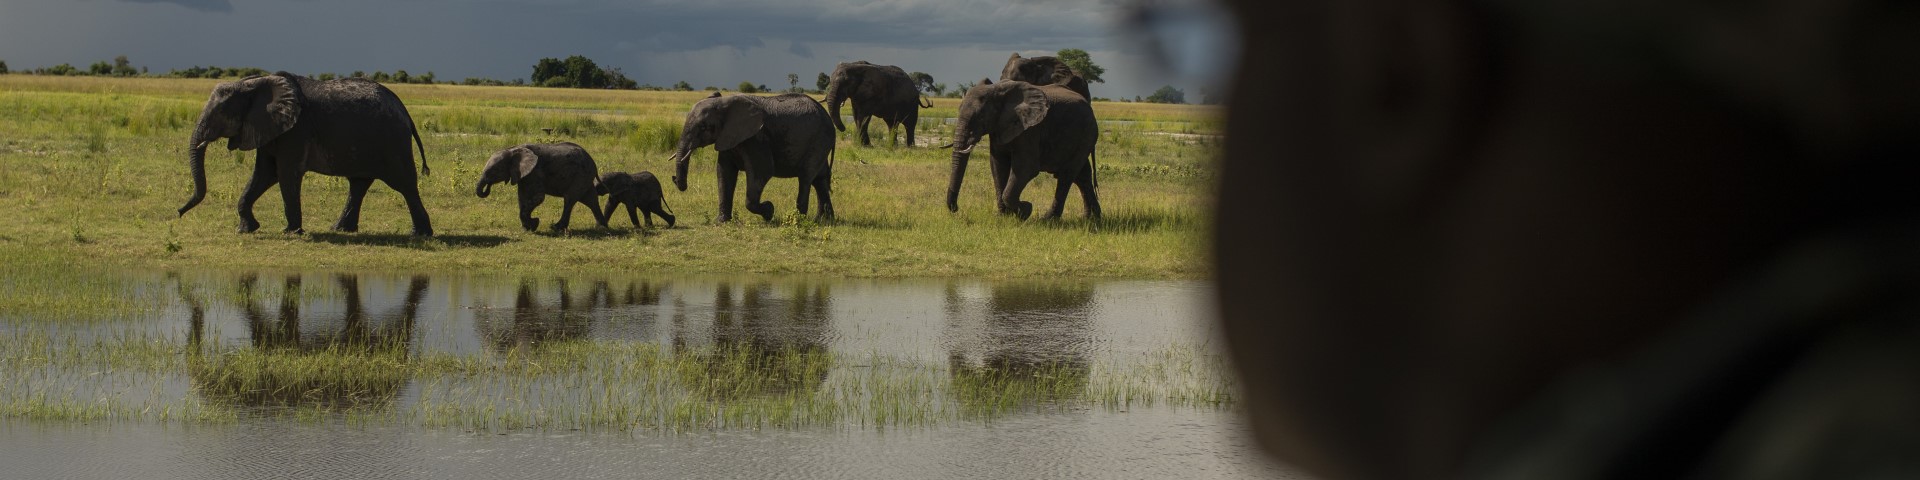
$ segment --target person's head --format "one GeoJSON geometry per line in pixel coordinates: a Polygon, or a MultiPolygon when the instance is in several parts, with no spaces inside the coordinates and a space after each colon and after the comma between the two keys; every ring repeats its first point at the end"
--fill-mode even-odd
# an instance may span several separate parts
{"type": "Polygon", "coordinates": [[[1905,56],[1920,46],[1911,16],[1892,16],[1891,2],[1810,0],[1694,8],[1659,2],[1436,2],[1228,0],[1241,29],[1240,58],[1232,79],[1213,254],[1228,344],[1245,381],[1250,413],[1264,445],[1290,463],[1338,478],[1437,477],[1455,468],[1485,426],[1564,372],[1615,356],[1671,325],[1715,287],[1783,242],[1871,205],[1880,211],[1913,212],[1916,201],[1893,193],[1891,181],[1872,184],[1858,204],[1823,202],[1848,178],[1912,177],[1915,142],[1898,131],[1914,126],[1920,79],[1905,56]]]}

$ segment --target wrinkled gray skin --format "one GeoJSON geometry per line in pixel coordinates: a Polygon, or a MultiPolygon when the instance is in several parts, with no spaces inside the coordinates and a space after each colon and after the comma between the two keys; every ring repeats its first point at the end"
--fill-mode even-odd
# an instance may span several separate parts
{"type": "Polygon", "coordinates": [[[739,172],[747,176],[746,209],[770,222],[774,213],[772,202],[760,201],[761,194],[767,182],[773,178],[797,178],[799,182],[796,210],[807,213],[809,189],[817,189],[820,204],[819,219],[831,219],[834,214],[831,201],[831,155],[834,149],[834,127],[827,111],[807,95],[789,94],[767,97],[748,95],[722,96],[715,94],[695,104],[687,116],[678,148],[672,158],[676,165],[675,186],[685,192],[690,156],[694,149],[712,145],[717,150],[718,204],[718,222],[732,220],[732,198],[739,172]]]}
{"type": "Polygon", "coordinates": [[[605,228],[607,221],[596,202],[599,176],[595,162],[583,148],[570,142],[541,144],[523,144],[497,152],[489,159],[475,188],[476,195],[484,199],[489,196],[492,185],[503,182],[518,185],[520,222],[525,230],[535,231],[540,221],[531,214],[549,195],[564,199],[562,217],[551,225],[554,231],[566,231],[570,222],[571,212],[575,203],[584,203],[593,215],[597,224],[605,228]]]}
{"type": "Polygon", "coordinates": [[[872,64],[864,60],[838,64],[831,75],[824,102],[836,129],[844,132],[846,128],[841,119],[840,108],[843,102],[851,101],[854,119],[862,146],[871,146],[867,129],[873,117],[878,117],[886,124],[893,142],[898,143],[898,137],[894,130],[896,125],[904,126],[908,146],[913,146],[919,109],[931,107],[931,102],[923,103],[921,95],[908,73],[897,66],[872,64]]]}
{"type": "Polygon", "coordinates": [[[1048,219],[1060,217],[1070,187],[1078,184],[1090,219],[1101,215],[1095,187],[1092,154],[1100,132],[1088,99],[1061,85],[1036,86],[1023,82],[1013,81],[996,84],[984,84],[969,90],[959,106],[947,203],[949,211],[958,211],[958,194],[972,150],[983,137],[992,137],[991,164],[999,212],[1014,214],[1024,221],[1031,215],[1032,205],[1019,199],[1026,184],[1042,172],[1053,173],[1058,180],[1053,204],[1045,214],[1048,219]]]}
{"type": "Polygon", "coordinates": [[[300,193],[304,173],[311,172],[348,178],[350,188],[348,201],[333,230],[344,232],[357,232],[362,199],[376,179],[403,195],[412,219],[413,235],[430,236],[434,233],[417,189],[417,174],[412,170],[414,146],[421,149],[421,173],[427,173],[424,150],[406,106],[391,91],[374,82],[356,78],[318,81],[280,71],[273,75],[249,77],[215,86],[189,139],[190,168],[194,182],[193,196],[178,211],[182,216],[203,200],[206,194],[205,153],[208,143],[226,137],[228,150],[256,150],[255,169],[238,200],[239,233],[254,232],[260,225],[251,211],[256,200],[269,188],[279,184],[287,220],[286,232],[303,233],[300,193]]]}
{"type": "Polygon", "coordinates": [[[1056,57],[1050,56],[1024,57],[1014,52],[1004,66],[1000,82],[1021,81],[1036,85],[1062,85],[1088,99],[1092,99],[1088,82],[1056,57]]]}
{"type": "Polygon", "coordinates": [[[641,226],[641,219],[636,211],[645,212],[645,227],[653,228],[653,216],[657,215],[663,218],[669,228],[675,226],[675,217],[665,206],[662,186],[655,176],[646,170],[637,173],[611,172],[601,175],[597,193],[609,196],[603,210],[608,219],[600,222],[604,226],[616,212],[617,206],[624,204],[631,220],[636,228],[641,226]]]}

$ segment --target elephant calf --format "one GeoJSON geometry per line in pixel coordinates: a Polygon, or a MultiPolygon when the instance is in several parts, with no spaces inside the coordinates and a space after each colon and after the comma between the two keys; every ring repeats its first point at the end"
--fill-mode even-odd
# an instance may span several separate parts
{"type": "Polygon", "coordinates": [[[483,199],[489,196],[492,185],[502,182],[519,185],[520,224],[529,232],[537,229],[540,220],[531,214],[549,195],[564,199],[562,217],[551,225],[554,231],[567,231],[574,203],[585,203],[601,227],[606,227],[607,221],[596,202],[597,190],[600,181],[595,162],[583,148],[570,142],[542,144],[524,144],[499,151],[489,159],[476,186],[475,194],[483,199]]]}
{"type": "Polygon", "coordinates": [[[675,216],[666,209],[662,187],[654,175],[646,171],[636,173],[612,172],[601,175],[596,193],[609,196],[603,211],[608,218],[599,220],[602,226],[607,225],[618,206],[624,204],[631,220],[637,228],[642,224],[636,210],[646,213],[645,227],[653,228],[653,216],[657,215],[663,218],[670,229],[675,225],[675,216]]]}

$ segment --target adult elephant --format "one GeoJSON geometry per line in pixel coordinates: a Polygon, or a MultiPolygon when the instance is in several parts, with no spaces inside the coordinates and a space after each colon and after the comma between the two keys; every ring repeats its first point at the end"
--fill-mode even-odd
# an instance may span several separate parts
{"type": "Polygon", "coordinates": [[[1003,69],[1000,82],[1021,81],[1036,85],[1062,85],[1088,99],[1092,99],[1087,81],[1064,62],[1053,56],[1022,57],[1018,52],[1012,54],[1003,69]]]}
{"type": "Polygon", "coordinates": [[[969,90],[959,106],[947,202],[950,211],[958,211],[957,199],[971,151],[983,137],[992,136],[991,163],[1000,213],[1013,213],[1023,220],[1031,215],[1032,205],[1019,199],[1026,184],[1042,172],[1053,173],[1058,180],[1054,201],[1044,218],[1059,218],[1070,187],[1078,184],[1090,219],[1101,215],[1094,182],[1093,151],[1099,135],[1097,123],[1088,99],[1064,86],[1054,85],[1038,86],[1016,80],[994,84],[982,81],[982,85],[969,90]]]}
{"type": "Polygon", "coordinates": [[[263,76],[254,76],[215,86],[190,137],[190,166],[194,182],[193,196],[178,211],[182,216],[203,200],[206,194],[205,153],[207,145],[218,138],[228,138],[228,150],[256,150],[254,171],[238,201],[239,233],[255,232],[260,225],[251,212],[254,202],[272,186],[279,184],[287,221],[286,232],[303,232],[300,204],[301,183],[306,171],[348,178],[350,187],[348,201],[333,229],[344,232],[358,231],[360,203],[374,180],[379,180],[402,195],[409,207],[414,235],[429,236],[434,233],[419,194],[409,141],[421,151],[421,173],[428,173],[423,146],[406,107],[394,93],[376,82],[357,78],[318,81],[284,72],[263,76]]]}
{"type": "Polygon", "coordinates": [[[853,114],[861,145],[870,146],[868,127],[873,117],[879,117],[887,126],[891,139],[897,143],[898,137],[894,130],[897,125],[904,126],[908,146],[914,146],[919,109],[932,107],[931,101],[925,101],[908,73],[897,66],[871,64],[865,60],[838,64],[831,75],[824,102],[829,110],[836,129],[843,132],[847,129],[841,119],[840,110],[842,102],[851,101],[853,114]]]}
{"type": "Polygon", "coordinates": [[[747,175],[747,210],[771,221],[774,209],[771,202],[764,202],[759,198],[767,182],[773,178],[798,178],[799,184],[796,209],[803,214],[807,212],[809,188],[817,189],[820,206],[819,219],[831,219],[834,215],[830,197],[831,158],[834,148],[834,128],[826,110],[810,97],[800,94],[786,94],[768,97],[748,95],[722,96],[715,94],[695,104],[687,116],[679,144],[672,158],[677,168],[673,182],[680,191],[685,191],[692,150],[711,145],[718,151],[717,174],[719,187],[718,220],[724,222],[732,219],[732,196],[741,171],[747,175]]]}

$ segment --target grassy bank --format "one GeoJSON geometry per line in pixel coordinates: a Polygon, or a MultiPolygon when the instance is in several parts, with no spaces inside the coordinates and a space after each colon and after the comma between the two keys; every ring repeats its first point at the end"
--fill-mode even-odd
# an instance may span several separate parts
{"type": "MultiPolygon", "coordinates": [[[[265,194],[254,209],[263,233],[236,235],[233,205],[253,161],[251,152],[208,152],[209,200],[181,219],[174,212],[191,191],[185,142],[213,80],[0,76],[0,165],[0,206],[12,220],[0,224],[0,257],[40,259],[43,266],[83,265],[104,268],[214,268],[357,269],[545,274],[571,271],[776,274],[795,273],[880,277],[930,276],[1191,278],[1203,275],[1201,242],[1219,120],[1202,107],[1096,103],[1102,120],[1120,120],[1103,131],[1098,168],[1105,221],[1085,221],[1077,194],[1070,196],[1065,221],[1023,223],[991,213],[990,178],[981,154],[970,168],[958,215],[944,209],[947,150],[886,146],[858,147],[850,133],[842,135],[833,185],[838,222],[823,226],[795,217],[712,224],[716,203],[711,148],[696,154],[688,192],[668,191],[668,201],[681,217],[679,229],[639,230],[617,216],[612,229],[593,228],[589,212],[575,211],[571,235],[521,232],[512,194],[477,199],[471,192],[481,165],[494,150],[525,142],[567,140],[588,147],[604,172],[649,170],[664,178],[672,174],[668,158],[685,109],[706,92],[644,92],[395,84],[422,129],[432,174],[421,179],[425,200],[439,237],[410,239],[404,204],[396,193],[377,185],[367,199],[360,234],[328,232],[346,198],[344,179],[309,174],[303,189],[307,235],[287,235],[278,193],[265,194]]],[[[779,214],[792,212],[793,180],[774,180],[766,192],[779,214]]],[[[943,144],[951,129],[932,119],[922,123],[921,143],[943,144]]],[[[1051,177],[1032,183],[1025,198],[1043,207],[1053,191],[1051,177]]],[[[951,117],[957,101],[941,98],[923,117],[951,117]]],[[[536,215],[549,224],[559,215],[558,199],[551,199],[536,215]]],[[[736,194],[736,212],[743,212],[744,194],[736,194]]]]}

